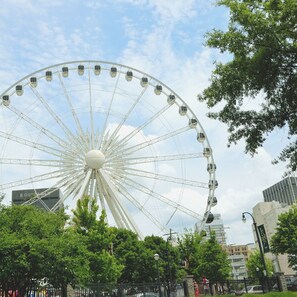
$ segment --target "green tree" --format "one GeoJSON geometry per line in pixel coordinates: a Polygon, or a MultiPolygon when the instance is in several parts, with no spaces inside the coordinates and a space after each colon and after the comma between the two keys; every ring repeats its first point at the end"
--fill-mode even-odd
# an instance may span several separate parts
{"type": "Polygon", "coordinates": [[[145,281],[143,276],[142,265],[144,261],[143,257],[146,253],[143,247],[138,238],[137,234],[129,230],[120,228],[113,228],[113,232],[114,234],[112,248],[113,253],[117,259],[124,267],[118,282],[123,283],[140,283],[145,281]]]}
{"type": "Polygon", "coordinates": [[[90,271],[90,276],[89,283],[95,283],[99,282],[104,283],[116,283],[121,274],[123,267],[116,258],[111,251],[112,247],[113,233],[111,228],[107,226],[106,219],[106,215],[104,211],[102,211],[100,217],[97,219],[99,207],[95,199],[85,195],[82,199],[77,201],[77,208],[73,210],[72,227],[80,234],[84,236],[84,240],[88,251],[88,256],[90,271]]]}
{"type": "MultiPolygon", "coordinates": [[[[259,279],[260,280],[263,278],[264,274],[263,275],[264,268],[261,255],[259,251],[254,251],[249,257],[246,263],[248,277],[253,278],[259,279]]],[[[272,263],[268,258],[264,257],[267,271],[267,275],[270,276],[273,274],[273,267],[272,263]]]]}
{"type": "Polygon", "coordinates": [[[92,198],[91,197],[86,195],[81,199],[78,200],[76,205],[76,209],[72,210],[73,214],[73,216],[72,220],[74,225],[78,232],[85,234],[91,229],[96,227],[97,221],[97,214],[99,209],[99,205],[97,204],[96,199],[92,198]]]}
{"type": "Polygon", "coordinates": [[[32,280],[47,277],[54,283],[58,276],[66,274],[65,270],[66,266],[57,267],[57,264],[73,257],[68,263],[68,267],[73,277],[65,279],[65,285],[71,282],[80,281],[81,273],[81,269],[85,267],[86,261],[84,256],[86,252],[81,245],[79,239],[71,240],[71,248],[68,244],[68,250],[65,248],[67,243],[64,226],[67,218],[62,210],[57,213],[47,212],[32,206],[13,205],[8,207],[1,207],[0,212],[0,279],[4,290],[10,289],[19,290],[20,296],[24,296],[27,289],[33,285],[32,280]]]}
{"type": "MultiPolygon", "coordinates": [[[[184,277],[186,273],[185,272],[181,265],[182,259],[178,246],[175,246],[172,242],[172,238],[168,237],[165,241],[162,237],[154,236],[147,236],[144,240],[144,245],[148,251],[150,251],[149,255],[149,259],[147,259],[147,263],[149,260],[155,266],[153,266],[156,270],[156,264],[154,258],[154,254],[159,254],[160,258],[158,263],[159,267],[160,277],[163,282],[169,284],[167,283],[173,284],[181,281],[184,277]]],[[[151,279],[156,279],[157,273],[155,269],[152,276],[151,274],[151,279]]],[[[148,274],[152,272],[147,271],[147,275],[148,274]]],[[[145,268],[148,270],[148,267],[145,268]]]]}
{"type": "Polygon", "coordinates": [[[217,5],[229,7],[230,11],[230,19],[227,31],[213,30],[206,35],[206,46],[219,49],[223,53],[228,53],[231,58],[229,62],[224,63],[216,62],[211,78],[211,83],[197,99],[207,102],[207,106],[211,108],[219,104],[222,110],[208,114],[210,118],[218,119],[228,125],[229,137],[229,144],[235,143],[243,138],[246,142],[245,150],[253,155],[274,129],[285,128],[289,142],[283,149],[275,162],[282,161],[288,161],[288,172],[297,170],[297,142],[296,138],[297,128],[297,72],[297,29],[297,0],[256,0],[252,1],[240,0],[219,0],[217,5]],[[252,105],[249,110],[247,103],[256,98],[257,108],[252,105]],[[257,104],[260,98],[261,104],[257,104]]]}
{"type": "Polygon", "coordinates": [[[278,220],[276,231],[272,238],[271,243],[271,251],[276,254],[283,254],[287,253],[290,267],[296,271],[297,271],[297,206],[293,205],[288,212],[283,213],[279,215],[278,220]]]}
{"type": "Polygon", "coordinates": [[[201,244],[202,240],[202,236],[195,232],[190,232],[188,231],[183,234],[181,238],[178,239],[180,254],[181,252],[181,257],[185,262],[186,260],[186,270],[188,274],[194,274],[199,262],[199,251],[201,244]]]}
{"type": "Polygon", "coordinates": [[[43,270],[43,276],[47,277],[50,284],[57,288],[62,288],[62,292],[63,296],[66,296],[66,289],[68,284],[73,285],[71,286],[88,284],[90,277],[89,259],[88,256],[89,253],[86,247],[85,241],[82,235],[75,232],[70,228],[66,228],[64,232],[60,236],[56,236],[50,239],[50,241],[43,241],[38,247],[41,251],[36,253],[40,255],[42,250],[46,251],[45,255],[43,254],[44,267],[43,270]]]}
{"type": "Polygon", "coordinates": [[[221,246],[217,241],[214,234],[211,234],[210,238],[202,243],[201,243],[198,254],[199,261],[197,266],[194,272],[196,277],[200,277],[204,276],[212,283],[220,282],[226,280],[230,274],[231,270],[230,261],[228,260],[228,256],[221,246]]]}

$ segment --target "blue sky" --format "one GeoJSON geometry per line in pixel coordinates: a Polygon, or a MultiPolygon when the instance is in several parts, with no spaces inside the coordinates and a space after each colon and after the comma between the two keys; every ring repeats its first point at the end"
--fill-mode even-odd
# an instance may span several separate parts
{"type": "Polygon", "coordinates": [[[213,1],[203,0],[119,0],[105,1],[53,0],[49,1],[37,0],[2,0],[0,10],[0,34],[1,38],[0,47],[0,93],[4,92],[11,85],[26,75],[47,66],[67,61],[82,60],[99,60],[116,62],[133,67],[154,76],[179,94],[195,112],[207,134],[217,166],[217,177],[219,184],[216,194],[219,203],[212,212],[220,213],[226,226],[227,240],[230,244],[248,243],[253,241],[251,224],[242,225],[241,216],[242,211],[251,211],[256,203],[263,201],[262,191],[280,180],[284,169],[284,165],[272,166],[271,161],[275,156],[280,143],[286,138],[283,131],[275,131],[273,136],[254,158],[244,154],[244,145],[241,141],[237,146],[227,147],[227,128],[223,124],[205,117],[208,111],[203,103],[197,102],[196,97],[207,85],[215,60],[227,61],[228,55],[222,55],[217,51],[204,47],[204,34],[214,28],[226,29],[228,22],[228,10],[215,6],[213,1]]]}

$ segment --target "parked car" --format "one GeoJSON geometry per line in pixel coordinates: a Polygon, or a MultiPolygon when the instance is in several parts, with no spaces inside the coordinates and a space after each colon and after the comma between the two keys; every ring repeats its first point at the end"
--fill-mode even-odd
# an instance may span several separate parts
{"type": "Polygon", "coordinates": [[[247,288],[243,288],[241,292],[244,294],[246,293],[250,293],[253,294],[251,293],[258,294],[263,293],[263,290],[261,285],[253,285],[249,286],[245,287],[247,288]]]}
{"type": "Polygon", "coordinates": [[[291,279],[288,281],[287,279],[287,289],[290,291],[297,291],[297,280],[295,277],[295,279],[291,279]]]}
{"type": "Polygon", "coordinates": [[[152,292],[146,292],[144,293],[139,293],[132,296],[134,297],[159,297],[158,293],[152,292]]]}

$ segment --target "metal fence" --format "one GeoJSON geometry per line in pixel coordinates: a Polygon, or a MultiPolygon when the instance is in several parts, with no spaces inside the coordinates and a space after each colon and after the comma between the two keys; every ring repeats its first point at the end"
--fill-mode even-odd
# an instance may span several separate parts
{"type": "MultiPolygon", "coordinates": [[[[189,287],[186,281],[182,283],[169,286],[166,284],[151,284],[146,283],[134,284],[103,284],[99,283],[81,287],[74,287],[68,286],[63,289],[59,288],[54,288],[50,286],[34,287],[28,290],[25,295],[27,297],[186,297],[197,296],[194,287],[189,287]]],[[[228,294],[241,295],[245,293],[253,293],[249,291],[251,288],[259,292],[258,293],[272,291],[281,291],[280,281],[278,277],[267,277],[263,279],[253,279],[247,278],[235,280],[229,280],[219,283],[209,283],[209,292],[204,292],[203,283],[197,282],[199,295],[219,295],[228,294]]],[[[0,286],[0,297],[20,297],[16,290],[1,290],[1,284],[0,286]]]]}
{"type": "MultiPolygon", "coordinates": [[[[180,284],[176,285],[170,287],[170,290],[167,285],[161,284],[160,285],[154,284],[105,284],[97,283],[82,287],[75,287],[67,286],[67,289],[54,288],[50,286],[34,287],[28,290],[25,295],[27,297],[64,297],[68,296],[73,297],[186,297],[185,293],[184,284],[180,284]]],[[[17,290],[1,290],[0,286],[1,297],[19,297],[19,294],[17,290]]]]}
{"type": "Polygon", "coordinates": [[[223,283],[213,284],[211,287],[214,292],[211,293],[215,294],[222,294],[229,293],[239,295],[245,293],[259,293],[263,292],[263,293],[271,291],[281,291],[281,288],[278,277],[265,277],[267,278],[259,279],[246,278],[235,280],[227,280],[223,283]]]}

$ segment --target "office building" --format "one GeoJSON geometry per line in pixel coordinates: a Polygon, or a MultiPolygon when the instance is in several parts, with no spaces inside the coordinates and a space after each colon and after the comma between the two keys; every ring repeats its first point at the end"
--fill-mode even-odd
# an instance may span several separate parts
{"type": "Polygon", "coordinates": [[[205,229],[206,234],[205,238],[209,240],[211,232],[215,232],[215,236],[219,244],[224,245],[226,245],[226,234],[223,222],[220,214],[212,214],[214,215],[214,219],[212,223],[208,224],[205,225],[205,229]]]}
{"type": "Polygon", "coordinates": [[[39,200],[34,201],[32,204],[38,207],[43,208],[48,210],[53,208],[57,202],[61,199],[62,195],[60,189],[56,188],[51,189],[45,188],[40,188],[42,189],[38,189],[14,190],[12,192],[12,204],[23,204],[37,194],[41,193],[45,191],[48,191],[49,195],[48,193],[46,196],[39,200]]]}
{"type": "Polygon", "coordinates": [[[264,190],[263,193],[264,198],[264,202],[278,201],[282,204],[293,205],[291,204],[296,203],[297,193],[297,178],[295,177],[287,177],[279,182],[264,190]]]}
{"type": "Polygon", "coordinates": [[[256,249],[254,244],[239,245],[231,244],[232,245],[227,245],[223,247],[226,252],[227,252],[228,256],[232,270],[231,275],[232,273],[233,279],[242,279],[246,277],[247,277],[246,261],[247,261],[251,253],[253,253],[256,249]]]}

